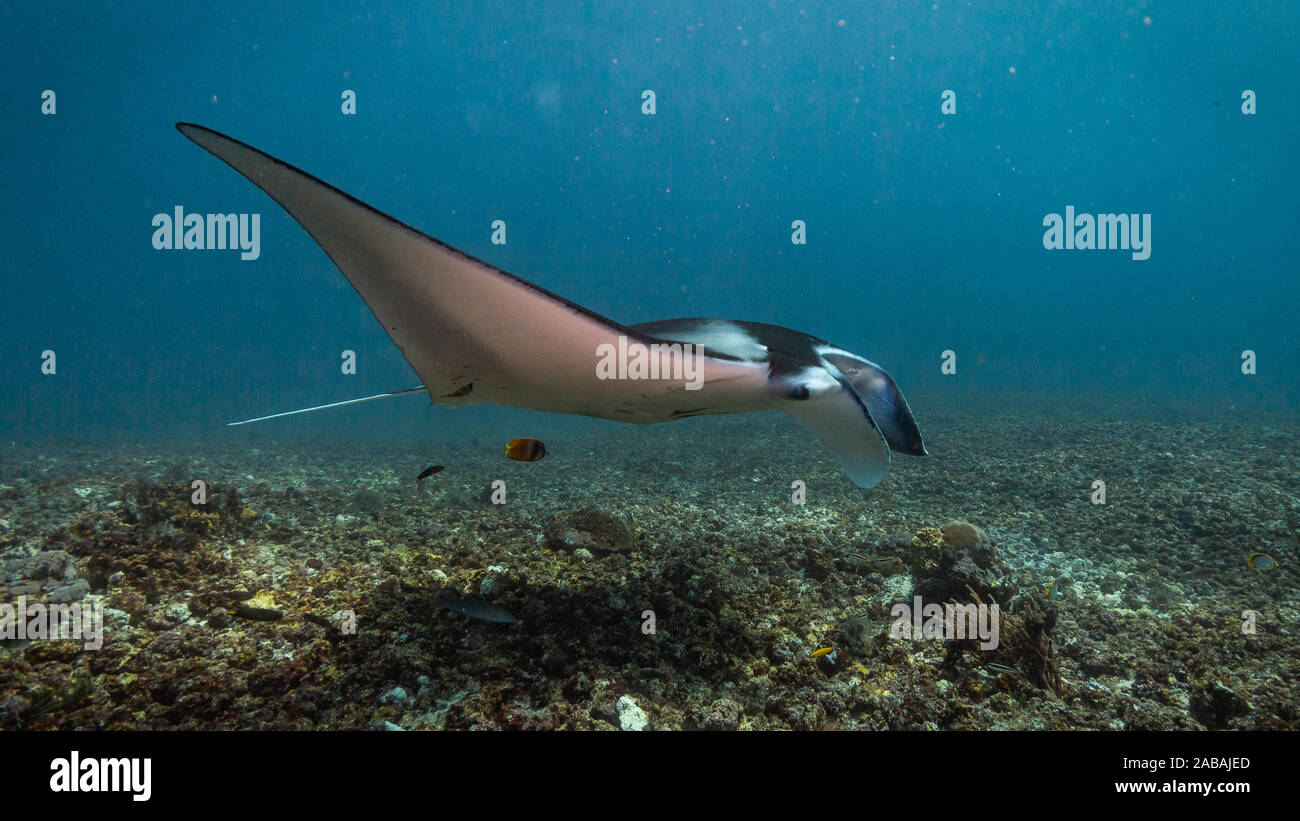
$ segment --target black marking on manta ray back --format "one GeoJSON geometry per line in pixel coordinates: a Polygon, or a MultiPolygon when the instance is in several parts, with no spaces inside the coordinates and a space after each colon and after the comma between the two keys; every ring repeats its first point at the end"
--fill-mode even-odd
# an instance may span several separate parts
{"type": "MultiPolygon", "coordinates": [[[[755,343],[767,349],[766,361],[781,375],[821,364],[814,347],[827,344],[824,340],[803,332],[773,324],[740,320],[709,318],[682,318],[639,323],[633,327],[640,332],[657,336],[667,335],[670,340],[674,332],[693,331],[724,325],[747,336],[755,343]]],[[[738,358],[710,349],[706,343],[704,349],[707,356],[734,361],[738,358]]]]}
{"type": "MultiPolygon", "coordinates": [[[[791,376],[823,364],[815,348],[829,344],[823,340],[803,332],[768,323],[708,318],[688,318],[642,323],[635,326],[638,331],[671,339],[673,334],[727,325],[767,350],[762,360],[768,367],[768,377],[774,379],[791,376]]],[[[704,349],[706,356],[732,360],[737,359],[709,348],[706,344],[704,349]]]]}
{"type": "MultiPolygon", "coordinates": [[[[821,364],[815,360],[806,360],[800,356],[793,356],[785,352],[769,351],[768,365],[769,369],[769,378],[791,376],[805,371],[812,367],[817,367],[821,364]]],[[[809,351],[813,350],[810,343],[809,351]]]]}

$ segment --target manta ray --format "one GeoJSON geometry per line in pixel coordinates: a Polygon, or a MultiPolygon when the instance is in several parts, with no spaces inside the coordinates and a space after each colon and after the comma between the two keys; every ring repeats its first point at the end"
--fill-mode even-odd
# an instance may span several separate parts
{"type": "Polygon", "coordinates": [[[448,408],[484,403],[547,412],[583,415],[637,424],[654,424],[703,415],[781,410],[809,430],[836,456],[853,482],[865,489],[877,485],[888,472],[891,450],[917,456],[926,454],[920,431],[904,396],[888,373],[867,359],[808,334],[765,323],[707,318],[667,319],[625,326],[439,241],[291,165],[235,139],[197,124],[177,123],[182,134],[239,172],[283,207],[323,249],[356,290],[423,383],[417,387],[249,420],[256,421],[425,390],[434,403],[448,408]],[[597,366],[601,351],[635,349],[638,345],[661,352],[664,361],[658,379],[603,378],[597,366]]]}

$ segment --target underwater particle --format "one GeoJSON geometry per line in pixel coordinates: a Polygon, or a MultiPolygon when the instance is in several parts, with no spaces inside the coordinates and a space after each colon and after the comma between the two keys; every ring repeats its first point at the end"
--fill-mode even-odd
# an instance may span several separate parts
{"type": "Polygon", "coordinates": [[[513,460],[523,462],[533,462],[538,461],[546,455],[545,445],[540,440],[528,438],[515,438],[508,442],[505,449],[505,454],[513,460]]]}
{"type": "Polygon", "coordinates": [[[444,466],[440,465],[434,465],[427,468],[414,478],[416,482],[418,482],[444,470],[444,466]]]}
{"type": "Polygon", "coordinates": [[[944,525],[941,530],[945,541],[956,548],[963,549],[973,548],[986,540],[986,535],[980,528],[967,522],[954,520],[944,525]]]}
{"type": "Polygon", "coordinates": [[[437,601],[438,605],[475,619],[497,623],[516,623],[517,619],[507,611],[500,607],[485,601],[476,599],[451,599],[437,601]]]}
{"type": "Polygon", "coordinates": [[[1267,570],[1276,569],[1278,566],[1277,562],[1269,555],[1261,552],[1254,552],[1249,555],[1246,560],[1248,567],[1253,570],[1267,570]]]}

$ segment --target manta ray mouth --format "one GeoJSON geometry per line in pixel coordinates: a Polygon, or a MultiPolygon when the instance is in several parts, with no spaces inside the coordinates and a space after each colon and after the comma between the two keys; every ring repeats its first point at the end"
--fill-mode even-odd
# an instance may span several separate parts
{"type": "MultiPolygon", "coordinates": [[[[800,332],[761,323],[711,319],[680,319],[624,326],[412,228],[311,175],[242,142],[200,125],[177,123],[182,134],[239,172],[280,204],[321,247],[356,290],[420,379],[423,386],[304,410],[316,410],[424,390],[433,402],[451,408],[481,403],[650,424],[704,415],[781,409],[813,432],[839,459],[854,482],[868,488],[879,482],[889,469],[889,448],[916,455],[926,452],[910,410],[890,376],[869,361],[800,332]],[[656,352],[660,379],[603,378],[597,367],[601,352],[619,347],[643,346],[656,352]],[[813,389],[800,401],[790,401],[787,376],[812,368],[829,387],[822,395],[813,389]]],[[[247,421],[259,421],[305,411],[292,411],[247,421]]]]}

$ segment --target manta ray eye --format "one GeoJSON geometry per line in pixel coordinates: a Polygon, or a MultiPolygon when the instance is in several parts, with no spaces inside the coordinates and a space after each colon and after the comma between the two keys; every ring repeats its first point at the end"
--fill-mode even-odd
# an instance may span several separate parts
{"type": "Polygon", "coordinates": [[[790,392],[790,398],[796,400],[808,400],[811,396],[811,388],[806,384],[800,384],[790,392]]]}

